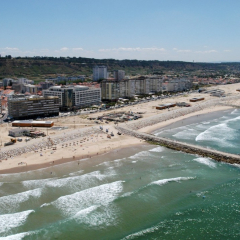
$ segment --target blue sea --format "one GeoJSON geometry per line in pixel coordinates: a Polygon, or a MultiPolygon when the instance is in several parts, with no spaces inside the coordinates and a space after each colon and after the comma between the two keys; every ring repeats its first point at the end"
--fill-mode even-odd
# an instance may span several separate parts
{"type": "MultiPolygon", "coordinates": [[[[69,240],[92,240],[139,239],[143,240],[184,239],[240,239],[240,165],[233,165],[217,162],[211,159],[175,151],[159,146],[146,144],[112,152],[95,158],[81,160],[52,167],[23,173],[0,175],[0,239],[25,239],[44,240],[56,239],[69,240]]],[[[166,128],[155,131],[156,135],[170,138],[232,153],[240,153],[239,145],[240,141],[240,110],[232,110],[193,118],[179,122],[166,128]]]]}

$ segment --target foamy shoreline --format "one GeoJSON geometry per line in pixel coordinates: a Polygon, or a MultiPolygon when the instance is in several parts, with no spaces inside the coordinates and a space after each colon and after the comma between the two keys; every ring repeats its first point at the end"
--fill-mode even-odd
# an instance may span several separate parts
{"type": "MultiPolygon", "coordinates": [[[[15,145],[8,148],[2,148],[0,154],[7,151],[33,146],[29,151],[21,152],[14,156],[10,155],[0,162],[0,174],[9,173],[23,172],[47,167],[72,161],[76,161],[87,158],[90,162],[91,157],[103,154],[118,149],[126,148],[138,144],[142,144],[141,140],[130,136],[122,135],[118,135],[113,123],[103,125],[104,131],[100,131],[99,126],[71,130],[67,130],[51,137],[51,141],[55,144],[56,150],[53,150],[53,146],[44,144],[40,148],[41,142],[46,142],[46,139],[35,139],[27,143],[18,144],[18,148],[15,145]],[[110,139],[107,138],[106,127],[111,132],[113,132],[115,136],[110,139]]],[[[165,101],[160,100],[156,102],[150,102],[132,106],[128,106],[123,110],[127,111],[140,111],[137,109],[143,109],[147,111],[143,119],[131,122],[121,123],[142,132],[150,133],[158,129],[193,116],[231,109],[232,107],[218,104],[223,100],[208,95],[204,95],[206,100],[201,103],[195,103],[189,108],[177,108],[175,109],[160,111],[153,109],[152,104],[156,105],[165,101]],[[166,121],[162,119],[164,115],[168,116],[166,121]]],[[[233,84],[230,86],[220,86],[233,95],[229,98],[236,104],[236,99],[240,98],[239,93],[234,89],[239,88],[240,84],[233,84]]],[[[179,98],[165,100],[169,102],[188,100],[186,99],[179,98]]],[[[197,93],[196,93],[188,97],[188,99],[194,97],[203,96],[197,93]]],[[[96,116],[101,114],[97,113],[96,116]]]]}

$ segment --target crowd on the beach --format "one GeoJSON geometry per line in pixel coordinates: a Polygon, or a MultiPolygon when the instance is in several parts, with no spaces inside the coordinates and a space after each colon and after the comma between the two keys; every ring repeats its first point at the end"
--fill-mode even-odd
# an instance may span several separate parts
{"type": "Polygon", "coordinates": [[[68,142],[72,140],[89,137],[92,134],[98,134],[103,132],[99,130],[99,129],[95,127],[91,127],[91,128],[84,129],[74,130],[70,132],[61,134],[60,136],[43,138],[41,140],[31,144],[28,143],[26,146],[11,148],[13,149],[5,150],[0,152],[0,161],[5,160],[9,158],[13,158],[13,157],[21,155],[25,153],[33,152],[37,152],[37,151],[49,148],[56,146],[58,144],[62,144],[68,142]]]}

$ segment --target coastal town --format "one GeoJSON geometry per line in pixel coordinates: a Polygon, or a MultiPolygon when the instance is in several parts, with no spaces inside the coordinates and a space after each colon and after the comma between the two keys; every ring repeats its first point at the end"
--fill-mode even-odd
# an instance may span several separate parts
{"type": "Polygon", "coordinates": [[[155,129],[160,128],[173,122],[192,116],[239,106],[239,94],[240,84],[237,79],[231,79],[231,84],[223,84],[226,82],[219,82],[208,87],[194,88],[194,81],[186,78],[177,78],[170,80],[157,76],[143,76],[126,79],[124,70],[116,70],[113,74],[114,78],[108,78],[109,74],[105,66],[95,66],[93,69],[92,82],[81,82],[77,84],[70,84],[65,85],[59,84],[59,79],[49,79],[35,86],[31,80],[23,79],[3,79],[1,94],[1,108],[2,112],[1,125],[1,150],[0,155],[1,167],[0,172],[15,172],[41,168],[54,164],[90,158],[120,148],[142,143],[143,139],[134,137],[124,131],[122,127],[147,133],[151,133],[155,129]]]}
{"type": "Polygon", "coordinates": [[[0,240],[200,240],[204,239],[223,240],[240,240],[239,224],[240,200],[240,76],[239,15],[240,1],[230,1],[204,0],[200,1],[120,0],[54,0],[48,1],[12,0],[1,2],[0,81],[0,240]]]}

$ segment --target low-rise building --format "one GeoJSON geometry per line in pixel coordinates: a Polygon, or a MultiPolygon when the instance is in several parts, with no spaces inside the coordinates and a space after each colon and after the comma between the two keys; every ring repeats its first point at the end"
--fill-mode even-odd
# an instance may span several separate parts
{"type": "Polygon", "coordinates": [[[19,128],[15,129],[17,128],[9,130],[9,136],[15,137],[19,137],[23,136],[28,133],[29,133],[30,130],[21,128],[19,128]]]}
{"type": "Polygon", "coordinates": [[[41,121],[25,120],[20,120],[12,122],[12,126],[15,127],[51,127],[55,124],[54,123],[53,121],[41,121]]]}

